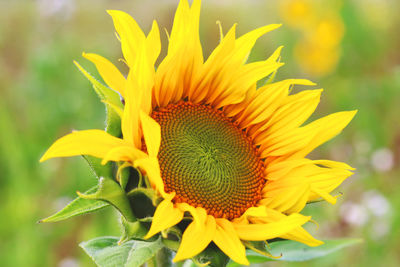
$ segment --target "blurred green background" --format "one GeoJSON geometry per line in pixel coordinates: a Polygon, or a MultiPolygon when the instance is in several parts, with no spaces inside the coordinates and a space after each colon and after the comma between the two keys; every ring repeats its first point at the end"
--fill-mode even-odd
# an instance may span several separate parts
{"type": "MultiPolygon", "coordinates": [[[[20,0],[12,1],[0,0],[0,262],[0,266],[94,266],[78,246],[79,242],[103,235],[119,235],[118,216],[110,209],[91,215],[53,224],[37,224],[38,220],[56,211],[76,196],[75,190],[84,191],[97,182],[82,158],[55,159],[41,164],[37,163],[40,157],[53,141],[74,129],[104,128],[104,109],[88,82],[73,65],[72,60],[76,60],[97,76],[93,66],[81,58],[81,52],[96,52],[110,59],[123,69],[123,65],[117,62],[121,54],[110,17],[106,14],[105,9],[119,9],[130,12],[147,33],[154,18],[169,31],[178,0],[139,1],[133,0],[20,0]]],[[[361,237],[366,241],[361,245],[332,255],[323,259],[304,263],[272,263],[271,266],[400,266],[400,179],[399,175],[400,145],[400,18],[400,2],[396,0],[354,0],[344,1],[290,0],[286,1],[238,0],[203,0],[201,20],[201,35],[206,57],[218,43],[219,33],[215,20],[221,20],[225,33],[234,22],[239,22],[238,31],[239,35],[257,27],[272,23],[283,23],[283,27],[259,40],[249,60],[263,60],[279,45],[285,45],[281,60],[287,64],[280,71],[276,78],[309,78],[325,89],[314,119],[336,111],[359,109],[357,116],[341,135],[316,150],[310,157],[345,161],[357,168],[357,172],[338,189],[337,193],[343,193],[335,207],[325,202],[309,205],[303,212],[319,222],[319,229],[311,224],[307,227],[317,238],[361,237]]]]}

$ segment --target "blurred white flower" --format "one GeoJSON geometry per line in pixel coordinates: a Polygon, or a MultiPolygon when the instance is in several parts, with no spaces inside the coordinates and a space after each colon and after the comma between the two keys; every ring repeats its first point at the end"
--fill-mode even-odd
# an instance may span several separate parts
{"type": "Polygon", "coordinates": [[[362,226],[366,224],[369,219],[369,215],[367,209],[363,206],[359,204],[351,202],[345,202],[340,208],[340,215],[345,222],[352,225],[358,226],[362,226]]]}
{"type": "Polygon", "coordinates": [[[381,194],[377,191],[375,190],[371,190],[364,193],[362,198],[362,202],[374,216],[379,217],[381,217],[389,214],[391,210],[391,206],[387,199],[381,194]]]}
{"type": "Polygon", "coordinates": [[[58,18],[67,19],[71,17],[71,16],[75,10],[75,0],[37,0],[37,5],[39,14],[44,17],[58,16],[56,17],[58,18]]]}
{"type": "Polygon", "coordinates": [[[394,162],[394,157],[393,153],[390,149],[386,148],[381,148],[375,151],[374,151],[371,157],[371,164],[374,169],[379,172],[384,172],[389,171],[393,168],[394,162]]]}
{"type": "Polygon", "coordinates": [[[79,267],[79,263],[78,263],[77,259],[68,257],[63,259],[58,263],[58,267],[79,267]]]}

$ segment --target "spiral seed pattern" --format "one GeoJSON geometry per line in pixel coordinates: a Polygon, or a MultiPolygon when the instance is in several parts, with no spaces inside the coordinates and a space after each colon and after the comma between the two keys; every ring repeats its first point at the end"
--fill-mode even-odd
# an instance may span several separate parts
{"type": "Polygon", "coordinates": [[[178,203],[183,202],[196,207],[203,207],[211,215],[218,218],[234,219],[241,216],[247,208],[254,206],[261,198],[261,191],[265,183],[263,175],[264,169],[264,163],[258,156],[257,149],[253,144],[250,138],[220,111],[205,105],[181,101],[176,104],[171,104],[164,108],[152,112],[152,116],[161,126],[162,140],[158,156],[160,164],[162,178],[167,192],[177,192],[174,201],[178,203]]]}

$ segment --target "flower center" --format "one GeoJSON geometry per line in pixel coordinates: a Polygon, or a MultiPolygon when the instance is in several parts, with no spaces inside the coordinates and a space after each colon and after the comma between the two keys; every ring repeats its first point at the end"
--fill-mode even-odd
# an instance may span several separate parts
{"type": "Polygon", "coordinates": [[[239,217],[244,213],[247,208],[254,206],[261,198],[261,191],[265,183],[263,175],[264,163],[258,156],[257,149],[247,135],[237,127],[222,112],[201,104],[194,104],[182,101],[177,104],[171,104],[152,113],[152,117],[161,125],[161,134],[162,140],[158,156],[161,170],[161,175],[165,185],[165,190],[169,193],[175,191],[176,195],[174,199],[176,203],[187,203],[196,207],[203,207],[211,216],[231,219],[239,217]]]}

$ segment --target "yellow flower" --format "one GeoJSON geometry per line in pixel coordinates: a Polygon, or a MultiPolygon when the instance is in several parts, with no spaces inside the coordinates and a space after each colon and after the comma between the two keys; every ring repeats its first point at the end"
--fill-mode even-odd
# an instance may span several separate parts
{"type": "Polygon", "coordinates": [[[331,1],[327,2],[304,0],[288,0],[280,2],[281,17],[290,27],[299,31],[302,37],[295,45],[294,50],[294,56],[298,64],[305,72],[314,76],[322,76],[334,71],[340,59],[341,51],[340,44],[344,34],[345,26],[340,17],[341,1],[331,1]]]}
{"type": "Polygon", "coordinates": [[[283,1],[279,1],[279,10],[282,18],[290,27],[297,28],[306,28],[313,24],[316,19],[317,11],[315,5],[312,1],[308,0],[285,0],[283,1]]]}
{"type": "Polygon", "coordinates": [[[124,162],[137,168],[147,176],[152,186],[163,199],[156,209],[147,238],[178,224],[186,212],[194,219],[185,230],[174,261],[178,261],[195,256],[213,242],[227,255],[239,264],[249,264],[245,254],[245,241],[256,241],[277,238],[291,239],[313,246],[322,244],[301,227],[311,218],[300,214],[306,203],[321,197],[331,203],[335,203],[336,198],[328,194],[351,174],[351,167],[343,163],[326,160],[311,160],[304,157],[313,149],[340,133],[353,117],[357,111],[338,112],[304,125],[317,106],[322,90],[306,90],[294,95],[288,95],[292,85],[315,85],[308,80],[292,79],[267,84],[257,89],[256,82],[274,73],[283,64],[279,62],[280,47],[265,61],[245,63],[256,39],[281,25],[267,25],[236,38],[234,25],[205,62],[199,37],[200,0],[194,0],[191,7],[186,0],[181,0],[175,15],[173,27],[169,38],[168,53],[156,69],[154,65],[161,50],[159,31],[156,21],[147,37],[130,16],[120,11],[110,11],[120,40],[125,61],[130,69],[126,79],[106,58],[93,54],[83,54],[86,58],[93,62],[108,86],[121,94],[125,102],[124,109],[114,107],[121,118],[122,138],[117,138],[101,130],[76,131],[56,141],[43,156],[41,162],[50,158],[80,155],[90,155],[103,159],[103,164],[109,161],[124,162]]]}

